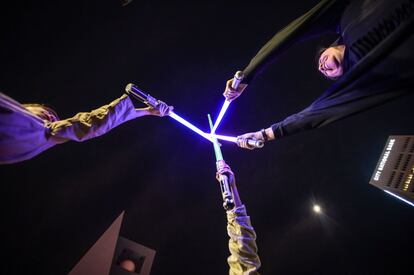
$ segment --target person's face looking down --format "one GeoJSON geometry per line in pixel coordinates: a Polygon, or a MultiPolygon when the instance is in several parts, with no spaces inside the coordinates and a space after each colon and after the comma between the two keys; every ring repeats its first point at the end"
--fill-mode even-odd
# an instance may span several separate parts
{"type": "Polygon", "coordinates": [[[339,45],[337,46],[329,47],[320,54],[318,65],[318,70],[324,75],[328,78],[335,79],[343,75],[344,71],[343,64],[345,48],[345,45],[339,45]]]}

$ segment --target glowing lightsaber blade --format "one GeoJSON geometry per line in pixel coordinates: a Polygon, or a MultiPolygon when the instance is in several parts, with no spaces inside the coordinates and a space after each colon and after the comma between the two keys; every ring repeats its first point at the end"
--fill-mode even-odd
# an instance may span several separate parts
{"type": "Polygon", "coordinates": [[[175,113],[171,111],[169,115],[170,117],[179,122],[185,126],[192,130],[196,133],[210,141],[212,141],[211,137],[210,135],[205,133],[195,126],[181,117],[175,113]]]}
{"type": "Polygon", "coordinates": [[[218,116],[212,129],[211,132],[212,133],[214,134],[218,127],[221,122],[221,121],[229,106],[231,102],[226,99],[223,104],[220,111],[218,116]]]}
{"type": "MultiPolygon", "coordinates": [[[[211,133],[214,134],[218,127],[231,102],[226,99],[223,104],[218,116],[212,128],[211,133]]],[[[237,89],[238,85],[240,84],[244,77],[243,72],[241,71],[237,71],[233,79],[231,87],[234,89],[237,89]]]]}
{"type": "MultiPolygon", "coordinates": [[[[159,104],[159,100],[156,99],[150,95],[140,89],[135,85],[131,83],[127,85],[125,89],[128,95],[130,95],[136,99],[151,107],[156,108],[159,104]]],[[[196,133],[210,141],[212,141],[211,137],[210,135],[205,133],[195,126],[178,115],[172,111],[171,110],[169,116],[183,125],[187,127],[196,133]]]]}
{"type": "Polygon", "coordinates": [[[230,142],[237,143],[237,139],[236,137],[228,136],[221,135],[215,134],[211,134],[211,137],[222,140],[228,141],[230,142]]]}

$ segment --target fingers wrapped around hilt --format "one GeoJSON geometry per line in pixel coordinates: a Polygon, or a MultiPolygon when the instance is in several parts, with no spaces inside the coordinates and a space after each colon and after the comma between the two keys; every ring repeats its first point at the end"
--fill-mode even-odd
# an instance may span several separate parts
{"type": "Polygon", "coordinates": [[[232,184],[233,184],[235,179],[234,174],[229,165],[228,166],[224,160],[220,160],[216,162],[217,171],[216,174],[216,179],[220,182],[221,179],[221,175],[225,175],[229,179],[229,183],[232,184]]]}
{"type": "Polygon", "coordinates": [[[170,114],[170,112],[172,112],[174,108],[173,106],[169,106],[164,102],[160,100],[158,100],[155,108],[159,111],[161,116],[165,116],[170,114]]]}

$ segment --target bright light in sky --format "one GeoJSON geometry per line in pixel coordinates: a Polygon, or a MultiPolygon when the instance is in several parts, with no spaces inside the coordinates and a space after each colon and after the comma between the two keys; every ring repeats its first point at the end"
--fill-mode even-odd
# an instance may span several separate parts
{"type": "Polygon", "coordinates": [[[313,206],[313,210],[314,212],[319,214],[320,212],[321,214],[321,207],[319,205],[315,204],[313,206]]]}

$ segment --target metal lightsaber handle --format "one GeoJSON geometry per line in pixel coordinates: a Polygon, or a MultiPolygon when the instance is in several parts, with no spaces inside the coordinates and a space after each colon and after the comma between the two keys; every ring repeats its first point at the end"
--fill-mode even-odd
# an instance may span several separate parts
{"type": "Polygon", "coordinates": [[[226,211],[233,209],[235,205],[234,202],[231,189],[228,181],[228,177],[225,175],[220,175],[220,186],[222,194],[223,202],[223,206],[226,211]]]}
{"type": "MultiPolygon", "coordinates": [[[[215,134],[214,134],[211,136],[217,139],[223,140],[239,144],[240,140],[241,139],[237,139],[237,137],[227,136],[215,134]]],[[[264,147],[264,143],[265,144],[263,140],[250,139],[246,139],[247,144],[252,147],[256,148],[260,148],[264,147]]]]}
{"type": "Polygon", "coordinates": [[[244,148],[246,147],[250,149],[260,148],[264,147],[264,142],[263,140],[249,139],[251,138],[245,139],[240,138],[236,140],[237,145],[240,147],[244,148]]]}
{"type": "Polygon", "coordinates": [[[264,147],[264,142],[263,140],[247,139],[247,144],[252,147],[256,148],[260,148],[264,147]]]}
{"type": "MultiPolygon", "coordinates": [[[[223,202],[223,206],[226,211],[233,209],[235,205],[233,197],[233,193],[231,188],[230,185],[228,176],[225,174],[220,174],[219,177],[220,187],[222,195],[223,202]]],[[[216,164],[216,168],[217,172],[221,170],[225,165],[225,162],[222,158],[221,160],[217,160],[216,164]]]]}
{"type": "Polygon", "coordinates": [[[156,108],[159,104],[159,100],[158,100],[147,93],[143,91],[135,85],[131,83],[130,83],[126,86],[125,90],[127,94],[132,96],[138,100],[151,107],[156,108]]]}
{"type": "Polygon", "coordinates": [[[237,71],[234,76],[231,87],[234,89],[237,89],[242,80],[243,80],[244,76],[243,72],[241,71],[237,71]]]}

